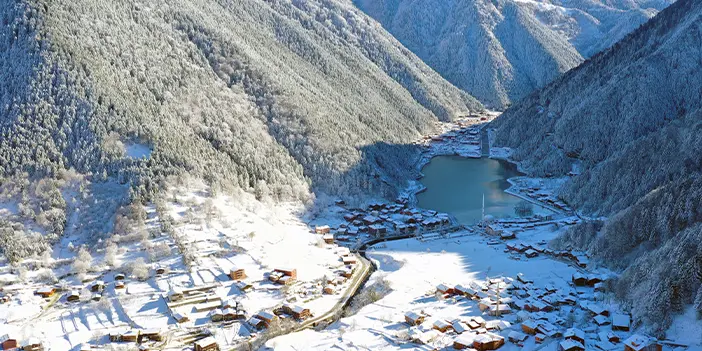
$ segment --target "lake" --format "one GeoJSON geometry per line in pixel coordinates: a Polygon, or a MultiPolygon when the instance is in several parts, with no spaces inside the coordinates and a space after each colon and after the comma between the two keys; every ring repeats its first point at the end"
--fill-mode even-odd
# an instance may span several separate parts
{"type": "MultiPolygon", "coordinates": [[[[457,156],[436,156],[423,169],[424,176],[420,181],[427,189],[417,195],[418,206],[422,208],[431,209],[452,214],[463,224],[474,224],[481,220],[483,193],[485,197],[485,213],[496,218],[517,217],[514,207],[525,200],[504,192],[510,185],[507,179],[521,175],[517,170],[515,165],[505,161],[486,158],[468,158],[457,156]]],[[[547,209],[534,205],[532,210],[536,214],[551,214],[547,209]]]]}

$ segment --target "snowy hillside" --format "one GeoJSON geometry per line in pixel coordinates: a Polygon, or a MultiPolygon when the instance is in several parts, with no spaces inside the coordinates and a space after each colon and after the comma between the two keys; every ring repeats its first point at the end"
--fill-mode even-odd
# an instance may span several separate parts
{"type": "Polygon", "coordinates": [[[501,108],[525,96],[536,88],[542,87],[560,74],[580,63],[582,59],[610,46],[665,7],[671,1],[607,1],[501,0],[497,1],[475,0],[425,1],[393,0],[354,0],[359,7],[376,19],[406,46],[451,82],[491,106],[501,108]]]}
{"type": "Polygon", "coordinates": [[[603,223],[594,221],[567,233],[557,244],[585,249],[609,266],[624,271],[618,286],[619,297],[629,301],[636,317],[660,330],[670,322],[671,312],[682,312],[686,304],[694,303],[698,311],[702,311],[702,291],[699,278],[702,259],[699,248],[701,233],[700,190],[702,140],[699,133],[702,87],[702,2],[685,0],[678,2],[607,51],[594,56],[587,62],[508,110],[495,123],[497,144],[514,148],[513,158],[532,174],[546,176],[564,175],[576,169],[575,176],[560,189],[560,196],[585,214],[610,217],[603,223]]]}
{"type": "Polygon", "coordinates": [[[434,127],[433,123],[483,108],[475,99],[449,84],[367,16],[351,5],[336,1],[314,1],[300,2],[248,0],[237,4],[212,0],[107,2],[89,0],[69,1],[39,1],[19,1],[0,9],[5,20],[0,39],[4,79],[0,83],[0,135],[0,177],[23,171],[39,176],[52,176],[65,168],[131,182],[139,194],[152,195],[164,176],[186,172],[276,198],[301,198],[307,195],[310,179],[313,186],[341,191],[365,189],[353,180],[370,172],[362,161],[373,157],[375,143],[407,143],[434,127]],[[133,145],[142,145],[135,157],[133,145]]]}

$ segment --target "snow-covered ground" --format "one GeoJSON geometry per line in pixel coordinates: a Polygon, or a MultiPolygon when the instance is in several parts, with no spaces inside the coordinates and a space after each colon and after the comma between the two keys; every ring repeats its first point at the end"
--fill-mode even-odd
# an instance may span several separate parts
{"type": "Polygon", "coordinates": [[[270,311],[286,302],[309,308],[313,316],[322,315],[334,307],[351,281],[336,286],[336,294],[322,294],[323,283],[337,275],[337,270],[344,267],[337,244],[327,244],[299,218],[306,209],[300,204],[265,205],[246,193],[235,196],[213,196],[205,185],[193,183],[166,196],[166,211],[173,219],[173,235],[161,231],[159,215],[154,206],[146,206],[145,228],[134,228],[136,239],[119,239],[116,251],[112,253],[111,264],[107,264],[106,252],[101,243],[95,244],[90,261],[91,268],[83,275],[72,275],[72,264],[81,243],[90,243],[73,234],[60,241],[54,249],[55,256],[46,260],[54,263],[44,268],[17,271],[1,261],[0,279],[5,282],[2,293],[10,296],[9,302],[0,304],[0,334],[8,334],[22,345],[30,340],[39,340],[47,350],[70,350],[82,345],[100,346],[109,343],[107,336],[110,332],[155,328],[172,338],[167,344],[158,343],[160,348],[182,348],[185,344],[178,341],[200,332],[204,326],[216,339],[222,348],[233,347],[259,333],[243,323],[212,323],[208,310],[199,310],[214,301],[239,303],[247,318],[261,311],[270,311]],[[177,306],[169,306],[169,291],[178,290],[202,289],[200,296],[208,296],[207,301],[177,306]],[[297,269],[297,282],[288,286],[274,284],[268,280],[268,273],[277,268],[297,269]],[[252,287],[244,293],[228,275],[233,267],[246,270],[245,282],[252,287]],[[100,280],[106,282],[100,301],[91,301],[90,286],[100,280]],[[145,261],[146,279],[142,280],[131,274],[134,262],[145,261]],[[45,300],[35,294],[36,290],[53,286],[59,291],[45,300]],[[125,287],[117,290],[115,276],[126,272],[125,287]],[[80,302],[67,302],[70,291],[79,291],[80,302]],[[180,324],[173,317],[177,313],[190,319],[180,324]],[[41,278],[48,275],[59,278],[56,285],[41,278]],[[140,229],[149,234],[137,235],[140,229]]]}
{"type": "MultiPolygon", "coordinates": [[[[383,277],[390,282],[393,291],[381,300],[363,308],[357,314],[339,321],[323,332],[305,331],[276,338],[268,342],[267,348],[277,350],[349,350],[452,349],[454,340],[459,337],[457,332],[438,333],[427,346],[409,342],[406,335],[416,335],[430,331],[435,321],[468,321],[475,317],[483,318],[490,326],[504,320],[506,329],[493,331],[506,339],[502,350],[557,350],[562,337],[549,338],[542,344],[536,344],[532,335],[520,346],[506,340],[511,332],[522,332],[521,321],[529,319],[550,321],[562,334],[569,327],[579,328],[586,333],[586,349],[594,349],[596,344],[607,345],[600,340],[600,332],[611,333],[611,325],[596,326],[592,313],[586,310],[589,305],[605,307],[611,315],[621,312],[609,293],[595,293],[593,287],[576,287],[571,284],[571,276],[584,271],[565,262],[542,255],[529,259],[523,255],[505,252],[505,244],[488,245],[489,237],[472,233],[462,237],[458,232],[454,238],[423,242],[413,239],[389,242],[375,247],[369,255],[379,266],[374,278],[383,277]],[[577,301],[574,306],[562,305],[552,312],[518,313],[516,309],[498,318],[480,310],[477,300],[464,297],[438,297],[435,293],[437,285],[442,284],[452,287],[459,285],[469,287],[476,284],[483,285],[490,279],[502,278],[506,281],[517,278],[519,274],[534,282],[526,286],[532,291],[556,290],[551,296],[570,296],[577,301]],[[419,327],[411,327],[405,323],[404,315],[408,311],[428,316],[419,327]]],[[[548,226],[520,233],[519,239],[532,244],[551,239],[559,233],[548,226]]],[[[617,331],[613,333],[623,341],[633,333],[617,331]]],[[[500,296],[505,302],[509,298],[520,299],[507,291],[500,296]]],[[[468,330],[462,334],[475,337],[475,331],[468,330]]],[[[613,349],[623,349],[622,342],[615,344],[613,349]]]]}

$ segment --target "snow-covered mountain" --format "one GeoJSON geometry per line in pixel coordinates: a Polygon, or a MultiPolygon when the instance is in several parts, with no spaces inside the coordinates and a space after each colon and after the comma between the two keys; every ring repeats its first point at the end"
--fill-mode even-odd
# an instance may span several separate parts
{"type": "Polygon", "coordinates": [[[280,198],[297,197],[308,191],[309,183],[339,191],[367,188],[367,169],[362,161],[382,142],[402,144],[417,138],[439,119],[447,120],[482,108],[480,103],[442,78],[369,17],[349,3],[338,1],[243,0],[234,2],[210,0],[189,1],[96,1],[92,0],[17,1],[0,9],[5,23],[0,34],[0,53],[3,78],[0,82],[0,177],[26,171],[35,176],[52,176],[67,168],[136,183],[135,189],[151,194],[160,178],[184,172],[228,183],[243,189],[280,198]],[[364,174],[364,185],[346,183],[355,174],[364,174]]]}
{"type": "Polygon", "coordinates": [[[467,91],[485,103],[497,108],[505,107],[512,101],[518,100],[537,88],[543,86],[562,73],[579,64],[583,59],[611,45],[666,6],[671,0],[646,1],[548,0],[355,0],[356,5],[376,19],[406,46],[455,85],[467,91]]]}
{"type": "Polygon", "coordinates": [[[676,0],[619,0],[615,1],[593,0],[515,0],[522,6],[530,10],[539,20],[550,28],[566,37],[583,57],[589,57],[609,47],[637,28],[676,0]]]}
{"type": "Polygon", "coordinates": [[[533,175],[566,175],[576,164],[579,174],[565,183],[559,195],[587,215],[608,217],[605,221],[594,221],[578,227],[556,242],[561,247],[571,246],[585,250],[605,264],[623,272],[615,290],[631,307],[637,320],[661,332],[671,320],[671,312],[681,312],[684,306],[694,302],[698,311],[702,312],[702,164],[702,136],[702,1],[680,0],[624,39],[510,108],[495,123],[497,144],[514,148],[513,160],[520,162],[533,175]]]}

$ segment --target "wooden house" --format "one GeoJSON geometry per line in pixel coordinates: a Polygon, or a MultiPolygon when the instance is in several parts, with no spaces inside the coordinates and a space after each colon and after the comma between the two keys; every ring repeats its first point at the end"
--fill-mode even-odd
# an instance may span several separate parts
{"type": "Polygon", "coordinates": [[[662,346],[656,339],[641,335],[635,334],[630,337],[624,341],[624,351],[662,351],[662,346]]]}
{"type": "Polygon", "coordinates": [[[4,350],[8,350],[12,349],[17,348],[17,340],[9,337],[10,336],[6,334],[2,336],[0,336],[0,347],[4,350]]]}
{"type": "Polygon", "coordinates": [[[329,234],[331,229],[330,226],[326,225],[322,225],[320,226],[316,226],[315,228],[315,232],[318,234],[329,234]]]}
{"type": "Polygon", "coordinates": [[[126,278],[125,274],[121,273],[118,273],[114,275],[114,280],[118,281],[119,280],[124,280],[126,278]]]}
{"type": "Polygon", "coordinates": [[[586,284],[593,287],[597,284],[602,282],[603,280],[601,276],[593,274],[594,275],[591,275],[587,276],[587,280],[586,284]]]}
{"type": "Polygon", "coordinates": [[[184,323],[189,321],[190,319],[185,315],[178,313],[174,313],[173,316],[177,323],[184,323]]]}
{"type": "Polygon", "coordinates": [[[251,317],[247,322],[250,326],[257,330],[261,330],[267,327],[267,324],[262,320],[256,317],[251,317]]]}
{"type": "Polygon", "coordinates": [[[586,286],[587,284],[587,277],[581,273],[577,272],[572,275],[572,282],[577,286],[586,286]]]}
{"type": "Polygon", "coordinates": [[[160,275],[165,274],[166,270],[165,267],[158,265],[157,264],[154,268],[155,273],[156,275],[160,275]]]}
{"type": "Polygon", "coordinates": [[[92,294],[91,299],[93,301],[100,301],[102,298],[102,293],[100,292],[96,292],[92,294]]]}
{"type": "Polygon", "coordinates": [[[298,320],[304,320],[310,317],[311,317],[311,313],[309,309],[296,305],[292,305],[286,304],[282,307],[286,314],[290,315],[294,318],[298,320]]]}
{"type": "Polygon", "coordinates": [[[363,223],[368,226],[374,224],[378,223],[382,220],[380,218],[370,215],[363,217],[362,220],[363,223]]]}
{"type": "Polygon", "coordinates": [[[453,288],[451,288],[448,286],[444,284],[440,284],[436,286],[436,293],[445,294],[453,294],[453,288]]]}
{"type": "Polygon", "coordinates": [[[209,336],[205,338],[200,340],[199,340],[194,343],[194,351],[218,351],[219,347],[216,341],[213,337],[209,336]]]}
{"type": "Polygon", "coordinates": [[[411,311],[408,311],[410,312],[405,313],[404,317],[407,324],[411,326],[415,326],[419,325],[423,323],[425,319],[425,316],[411,311]]]}
{"type": "Polygon", "coordinates": [[[159,328],[152,328],[141,331],[139,338],[140,342],[143,342],[143,340],[156,341],[163,341],[163,337],[162,332],[159,328]]]}
{"type": "Polygon", "coordinates": [[[140,334],[140,330],[136,329],[132,329],[121,334],[121,340],[119,341],[126,342],[137,342],[140,334]]]}
{"type": "Polygon", "coordinates": [[[342,257],[342,260],[345,265],[356,264],[357,262],[356,256],[352,255],[347,255],[342,257]]]}
{"type": "Polygon", "coordinates": [[[115,285],[115,289],[125,289],[126,287],[124,281],[116,281],[114,287],[115,285]]]}
{"type": "Polygon", "coordinates": [[[630,323],[631,323],[629,315],[625,314],[613,314],[612,317],[612,330],[619,331],[629,331],[630,329],[630,323]]]}
{"type": "Polygon", "coordinates": [[[523,332],[530,335],[534,335],[537,334],[538,323],[536,321],[532,320],[526,320],[521,323],[521,328],[523,332]]]}
{"type": "Polygon", "coordinates": [[[274,269],[274,272],[279,272],[286,276],[288,276],[292,278],[293,279],[297,279],[297,270],[295,269],[282,268],[281,268],[274,269]]]}
{"type": "Polygon", "coordinates": [[[584,344],[585,342],[585,335],[584,331],[581,330],[576,328],[568,328],[564,334],[564,338],[567,340],[573,340],[579,342],[580,344],[584,344]]]}
{"type": "Polygon", "coordinates": [[[277,315],[276,317],[275,314],[265,311],[262,311],[253,316],[265,323],[266,327],[270,325],[273,321],[277,319],[277,315]]]}
{"type": "Polygon", "coordinates": [[[71,302],[75,302],[80,301],[80,292],[76,290],[72,290],[74,291],[70,291],[66,296],[66,301],[71,302]]]}
{"type": "Polygon", "coordinates": [[[462,322],[458,319],[457,319],[451,322],[452,329],[458,334],[461,334],[467,331],[469,327],[468,327],[462,322]]]}
{"type": "Polygon", "coordinates": [[[504,345],[504,338],[501,336],[493,333],[487,332],[489,333],[480,334],[475,337],[473,341],[473,348],[479,351],[494,350],[498,349],[504,345]]]}
{"type": "Polygon", "coordinates": [[[238,282],[234,284],[241,292],[246,292],[252,289],[253,287],[252,285],[243,281],[238,281],[238,282]]]}
{"type": "Polygon", "coordinates": [[[591,303],[586,307],[588,307],[588,311],[594,315],[598,315],[609,316],[609,311],[604,307],[600,305],[592,303],[591,303]]]}
{"type": "Polygon", "coordinates": [[[22,348],[23,351],[44,351],[44,348],[42,343],[36,339],[33,339],[28,342],[22,348]]]}
{"type": "Polygon", "coordinates": [[[603,331],[599,333],[598,332],[598,336],[601,341],[606,341],[612,343],[616,343],[620,342],[620,339],[618,335],[613,332],[609,331],[603,331]]]}
{"type": "Polygon", "coordinates": [[[241,268],[234,267],[230,269],[229,276],[231,280],[240,281],[246,278],[245,269],[241,268]]]}
{"type": "Polygon", "coordinates": [[[326,244],[333,244],[334,242],[334,235],[330,234],[324,234],[322,238],[326,244]]]}
{"type": "Polygon", "coordinates": [[[452,329],[452,328],[451,324],[443,320],[438,319],[434,322],[432,326],[432,329],[434,329],[443,333],[444,333],[452,329]]]}
{"type": "Polygon", "coordinates": [[[569,339],[568,339],[561,341],[559,344],[558,350],[561,351],[584,351],[585,349],[584,345],[582,343],[575,340],[569,339]]]}
{"type": "Polygon", "coordinates": [[[224,315],[222,311],[223,310],[217,309],[210,311],[208,315],[211,321],[214,322],[220,322],[224,320],[224,315]]]}
{"type": "Polygon", "coordinates": [[[517,331],[512,330],[508,335],[508,340],[513,343],[521,346],[528,337],[528,335],[517,331]]]}
{"type": "Polygon", "coordinates": [[[295,279],[290,276],[284,276],[277,280],[277,283],[284,285],[290,285],[294,284],[295,280],[295,279]]]}
{"type": "Polygon", "coordinates": [[[329,284],[323,287],[323,294],[331,295],[335,293],[335,289],[333,285],[329,284]]]}
{"type": "Polygon", "coordinates": [[[51,297],[55,294],[56,290],[55,288],[51,287],[43,287],[37,290],[36,290],[35,294],[40,296],[43,298],[47,298],[51,297]]]}
{"type": "Polygon", "coordinates": [[[593,319],[598,326],[603,326],[611,323],[608,317],[601,315],[596,315],[593,319]]]}
{"type": "Polygon", "coordinates": [[[100,292],[104,290],[105,286],[105,285],[104,281],[100,280],[96,280],[90,287],[90,291],[93,292],[100,292]]]}
{"type": "Polygon", "coordinates": [[[461,350],[471,348],[473,344],[473,339],[475,338],[471,335],[467,334],[462,334],[457,337],[454,341],[453,346],[454,349],[461,350]]]}
{"type": "Polygon", "coordinates": [[[539,255],[538,252],[532,249],[529,249],[524,252],[526,257],[529,258],[533,258],[538,256],[539,255]]]}
{"type": "Polygon", "coordinates": [[[223,320],[227,321],[231,321],[237,319],[238,315],[235,309],[231,308],[225,308],[222,312],[223,316],[223,320]]]}
{"type": "Polygon", "coordinates": [[[179,287],[174,287],[169,291],[168,296],[169,301],[173,302],[178,301],[182,299],[184,295],[182,289],[178,288],[179,287]]]}

